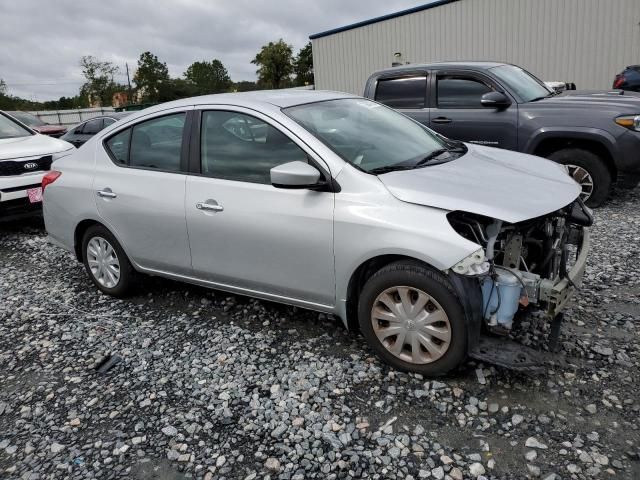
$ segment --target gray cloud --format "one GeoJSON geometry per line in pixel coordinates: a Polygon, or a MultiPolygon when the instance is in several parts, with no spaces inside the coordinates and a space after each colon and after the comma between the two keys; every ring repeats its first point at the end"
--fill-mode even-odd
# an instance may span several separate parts
{"type": "Polygon", "coordinates": [[[180,76],[193,61],[218,58],[225,64],[233,80],[255,80],[255,66],[250,63],[261,46],[270,41],[281,38],[293,45],[296,52],[307,42],[310,34],[415,6],[417,0],[322,0],[318,1],[274,0],[269,2],[256,0],[124,0],[96,1],[60,0],[55,1],[25,0],[18,1],[2,0],[0,4],[0,77],[7,82],[10,94],[36,100],[45,100],[75,95],[83,82],[79,62],[81,55],[92,55],[115,63],[122,68],[117,80],[125,83],[125,62],[133,71],[140,53],[149,50],[167,63],[171,76],[180,76]]]}

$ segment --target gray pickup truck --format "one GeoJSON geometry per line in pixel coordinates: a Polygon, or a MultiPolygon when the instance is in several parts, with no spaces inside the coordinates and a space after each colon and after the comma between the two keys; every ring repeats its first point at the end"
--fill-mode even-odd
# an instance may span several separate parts
{"type": "Polygon", "coordinates": [[[640,182],[640,94],[621,91],[572,91],[557,93],[547,87],[542,81],[523,69],[514,65],[494,62],[448,62],[439,64],[407,65],[376,72],[367,80],[364,95],[400,111],[448,138],[489,146],[497,147],[545,157],[565,165],[567,171],[582,187],[584,201],[591,206],[598,206],[606,200],[614,183],[620,187],[633,188],[640,182]]]}

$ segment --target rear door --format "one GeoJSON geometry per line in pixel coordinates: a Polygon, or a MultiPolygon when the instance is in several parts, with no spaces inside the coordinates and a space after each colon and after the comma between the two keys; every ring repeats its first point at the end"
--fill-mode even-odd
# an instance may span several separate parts
{"type": "Polygon", "coordinates": [[[93,187],[98,211],[103,220],[123,245],[126,252],[136,263],[145,268],[180,274],[191,275],[191,261],[186,228],[185,209],[185,192],[188,151],[189,126],[191,117],[187,108],[163,112],[143,119],[131,126],[118,130],[96,146],[96,163],[93,187]]]}
{"type": "Polygon", "coordinates": [[[375,88],[375,100],[397,110],[427,126],[429,125],[429,111],[426,104],[427,98],[427,72],[415,72],[392,77],[382,77],[378,79],[375,88]]]}
{"type": "Polygon", "coordinates": [[[481,106],[481,98],[486,93],[503,90],[493,80],[477,72],[452,70],[454,71],[438,71],[431,75],[430,103],[432,107],[430,113],[430,128],[449,138],[489,146],[517,150],[517,104],[512,98],[512,104],[507,108],[489,108],[481,106]]]}

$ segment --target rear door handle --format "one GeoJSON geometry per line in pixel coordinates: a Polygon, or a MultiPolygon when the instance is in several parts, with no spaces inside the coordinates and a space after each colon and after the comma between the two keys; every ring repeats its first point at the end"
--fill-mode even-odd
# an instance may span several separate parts
{"type": "Polygon", "coordinates": [[[97,193],[97,195],[103,198],[116,198],[117,196],[118,195],[113,192],[112,192],[110,188],[105,188],[107,189],[99,190],[97,193]]]}
{"type": "Polygon", "coordinates": [[[219,205],[215,200],[208,200],[205,202],[200,202],[196,203],[196,208],[199,210],[211,211],[220,212],[224,210],[223,206],[219,205]]]}
{"type": "Polygon", "coordinates": [[[437,117],[431,120],[432,123],[441,124],[445,124],[452,123],[452,119],[445,117],[437,117]]]}

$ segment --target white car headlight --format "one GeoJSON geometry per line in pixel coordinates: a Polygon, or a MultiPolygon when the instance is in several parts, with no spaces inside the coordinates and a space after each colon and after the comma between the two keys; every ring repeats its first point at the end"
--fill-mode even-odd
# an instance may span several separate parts
{"type": "Polygon", "coordinates": [[[76,150],[78,150],[76,148],[72,146],[72,147],[66,150],[52,154],[52,162],[54,162],[71,154],[76,150]]]}
{"type": "Polygon", "coordinates": [[[452,268],[453,272],[463,275],[481,275],[487,273],[490,268],[490,264],[486,259],[484,250],[481,248],[479,249],[456,264],[452,268]]]}

